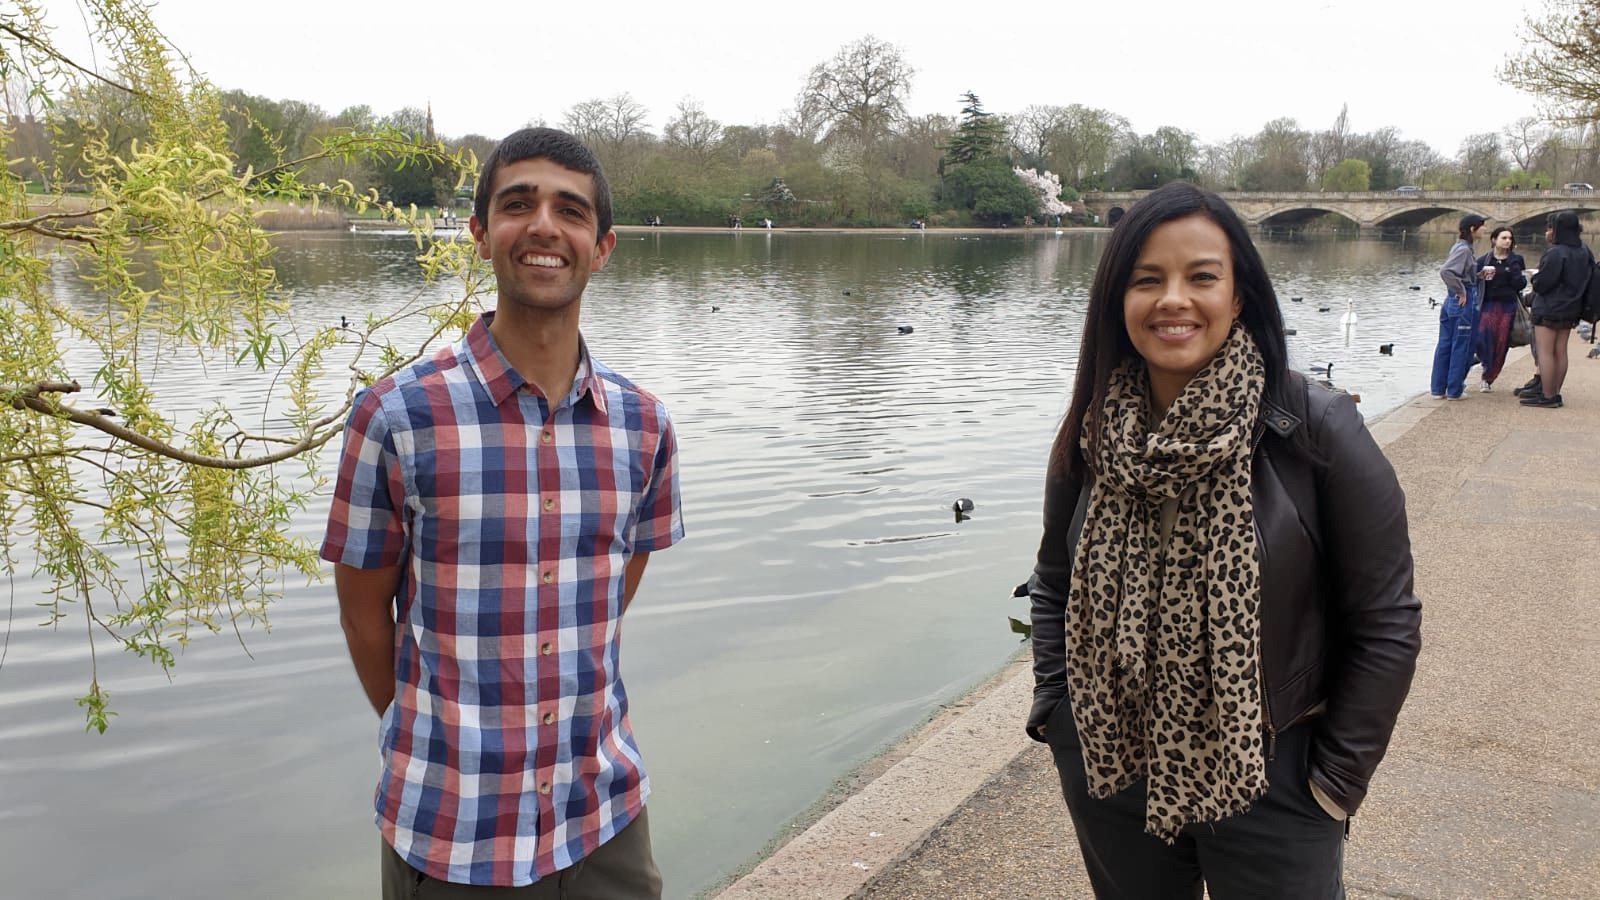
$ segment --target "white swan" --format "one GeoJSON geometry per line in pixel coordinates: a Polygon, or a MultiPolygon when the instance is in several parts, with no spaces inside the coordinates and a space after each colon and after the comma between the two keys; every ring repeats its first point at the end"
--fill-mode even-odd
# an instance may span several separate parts
{"type": "Polygon", "coordinates": [[[1347,309],[1340,319],[1340,325],[1347,328],[1356,325],[1359,319],[1353,307],[1353,300],[1347,300],[1347,309]]]}

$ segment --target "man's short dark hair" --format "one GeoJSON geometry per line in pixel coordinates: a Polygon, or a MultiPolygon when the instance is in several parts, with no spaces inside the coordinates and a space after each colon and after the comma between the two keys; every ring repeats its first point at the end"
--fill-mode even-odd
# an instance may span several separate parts
{"type": "Polygon", "coordinates": [[[561,130],[542,127],[531,127],[516,131],[501,140],[484,161],[478,178],[473,201],[473,214],[481,225],[487,225],[490,194],[500,167],[528,159],[548,159],[566,168],[592,177],[594,184],[594,201],[597,223],[596,242],[610,232],[613,222],[611,192],[600,163],[590,150],[574,136],[561,130]]]}

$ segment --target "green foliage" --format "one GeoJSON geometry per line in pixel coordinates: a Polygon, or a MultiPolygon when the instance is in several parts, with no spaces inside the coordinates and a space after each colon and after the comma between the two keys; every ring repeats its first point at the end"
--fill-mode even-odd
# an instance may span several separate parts
{"type": "Polygon", "coordinates": [[[1366,191],[1370,188],[1371,167],[1366,161],[1358,159],[1345,159],[1335,164],[1324,173],[1321,184],[1322,189],[1328,191],[1357,192],[1366,191]]]}
{"type": "Polygon", "coordinates": [[[998,157],[974,161],[957,169],[946,177],[940,192],[940,201],[944,207],[966,211],[974,222],[995,226],[1019,223],[1023,217],[1037,215],[1039,211],[1037,195],[1017,176],[1008,162],[998,157]]]}
{"type": "Polygon", "coordinates": [[[1516,190],[1532,190],[1538,186],[1549,187],[1553,184],[1554,179],[1548,174],[1543,172],[1529,173],[1521,169],[1514,169],[1500,178],[1493,186],[1495,190],[1511,189],[1516,190]]]}
{"type": "Polygon", "coordinates": [[[956,131],[946,146],[946,162],[948,167],[955,167],[996,156],[1004,147],[1005,134],[1003,121],[991,113],[984,111],[978,97],[970,91],[963,95],[964,105],[961,111],[961,119],[956,131]]]}
{"type": "MultiPolygon", "coordinates": [[[[321,570],[312,548],[287,528],[317,483],[313,452],[338,435],[355,389],[418,354],[390,346],[381,338],[390,321],[424,314],[442,331],[467,322],[466,300],[481,286],[482,273],[466,242],[430,243],[415,215],[385,204],[386,215],[418,228],[419,262],[428,278],[460,277],[464,299],[440,308],[406,308],[361,329],[351,377],[329,383],[321,361],[335,340],[334,328],[298,331],[271,264],[273,248],[256,215],[268,198],[366,207],[377,199],[350,182],[310,183],[303,175],[315,162],[385,158],[404,165],[468,171],[476,162],[390,129],[327,134],[306,157],[258,169],[235,158],[221,97],[208,83],[174,64],[144,5],[116,0],[87,0],[83,5],[121,82],[84,73],[38,36],[49,33],[40,13],[25,6],[0,28],[0,58],[16,71],[36,73],[35,90],[80,100],[58,120],[72,127],[70,174],[85,190],[70,197],[60,176],[47,196],[31,195],[15,171],[0,173],[0,436],[0,566],[10,582],[31,581],[44,596],[39,611],[49,626],[80,617],[92,658],[88,692],[80,700],[89,728],[104,732],[114,712],[94,667],[96,646],[103,640],[169,669],[180,647],[195,637],[265,624],[267,608],[289,575],[312,578],[321,570]],[[180,359],[201,362],[216,383],[249,384],[271,405],[281,430],[256,430],[218,400],[189,416],[170,412],[185,406],[159,396],[155,374],[180,359]],[[64,259],[93,291],[94,304],[77,306],[54,289],[52,263],[64,259]],[[287,479],[279,468],[297,461],[310,478],[287,479]],[[126,101],[86,106],[86,97],[126,101]]],[[[283,148],[268,141],[263,151],[277,160],[283,148]]]]}

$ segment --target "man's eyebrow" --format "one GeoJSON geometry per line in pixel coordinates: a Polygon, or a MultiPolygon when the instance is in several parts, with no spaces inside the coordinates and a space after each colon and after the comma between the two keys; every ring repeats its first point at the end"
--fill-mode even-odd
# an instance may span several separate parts
{"type": "MultiPolygon", "coordinates": [[[[525,182],[514,182],[503,187],[494,193],[494,201],[500,201],[511,195],[537,195],[539,191],[536,185],[525,182]]],[[[586,210],[592,212],[594,208],[593,202],[586,196],[581,193],[569,190],[557,190],[556,195],[568,201],[580,205],[586,210]]]]}

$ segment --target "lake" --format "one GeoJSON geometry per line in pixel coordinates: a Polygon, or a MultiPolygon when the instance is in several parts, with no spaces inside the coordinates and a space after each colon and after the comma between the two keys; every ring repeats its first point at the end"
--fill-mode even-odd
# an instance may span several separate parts
{"type": "MultiPolygon", "coordinates": [[[[591,352],[666,401],[679,432],[686,541],[655,556],[626,621],[623,658],[634,724],[655,791],[650,802],[655,851],[671,897],[692,897],[749,860],[844,776],[1002,666],[1020,647],[1006,616],[1026,616],[1026,601],[1008,595],[1029,573],[1038,539],[1045,457],[1068,398],[1084,304],[1103,234],[1038,232],[814,234],[749,230],[711,233],[622,232],[609,267],[591,282],[582,317],[591,352]],[[973,499],[971,518],[957,523],[950,504],[973,499]]],[[[229,634],[188,645],[171,675],[101,646],[99,673],[119,714],[107,735],[85,734],[75,699],[89,681],[81,618],[69,618],[59,631],[38,628],[37,588],[15,584],[0,676],[0,860],[5,896],[93,900],[184,897],[373,897],[380,841],[369,812],[377,768],[377,724],[347,660],[331,584],[290,583],[271,612],[272,630],[245,633],[249,656],[229,634]]],[[[1436,236],[1399,243],[1372,239],[1264,241],[1260,245],[1282,299],[1296,366],[1328,365],[1371,418],[1426,390],[1442,286],[1436,274],[1450,239],[1436,236]],[[1360,317],[1353,330],[1338,324],[1348,302],[1360,317]]],[[[298,323],[315,328],[449,290],[421,283],[406,236],[310,232],[282,237],[278,262],[298,323]]],[[[161,375],[194,408],[221,389],[199,368],[176,364],[161,375]]],[[[319,541],[326,500],[296,519],[295,534],[319,541]]],[[[268,404],[245,389],[234,397],[244,413],[268,404]]],[[[82,287],[64,280],[57,289],[81,297],[82,287]]]]}

